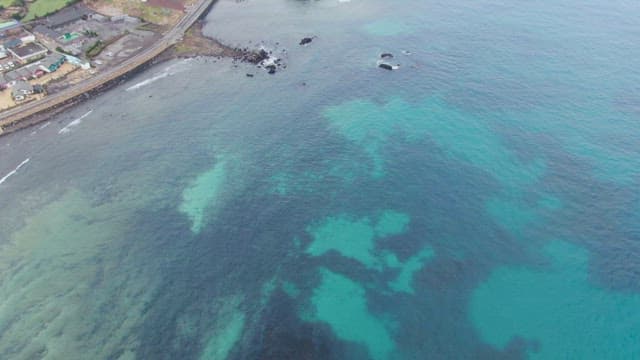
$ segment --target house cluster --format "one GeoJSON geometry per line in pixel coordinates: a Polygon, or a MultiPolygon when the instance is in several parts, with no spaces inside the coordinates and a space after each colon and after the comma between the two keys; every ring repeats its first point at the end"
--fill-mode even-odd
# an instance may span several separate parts
{"type": "Polygon", "coordinates": [[[43,75],[57,71],[67,60],[67,56],[66,55],[54,52],[49,53],[45,52],[39,60],[20,67],[15,68],[11,67],[8,72],[0,73],[0,87],[5,88],[14,86],[16,80],[25,80],[36,79],[43,76],[43,75]]]}
{"type": "Polygon", "coordinates": [[[74,32],[65,32],[65,26],[84,20],[95,19],[100,22],[107,18],[92,11],[82,4],[78,4],[64,9],[28,27],[31,31],[27,30],[19,21],[13,20],[0,23],[0,90],[9,89],[14,102],[26,101],[30,95],[44,92],[44,88],[40,85],[31,85],[30,81],[54,72],[67,62],[86,69],[90,67],[90,63],[70,54],[82,51],[75,51],[75,47],[86,34],[94,34],[88,30],[85,35],[74,32]]]}
{"type": "Polygon", "coordinates": [[[61,54],[53,53],[41,60],[8,72],[0,74],[0,87],[3,89],[12,89],[12,96],[15,101],[23,101],[27,95],[44,92],[42,91],[37,91],[38,87],[37,86],[35,91],[25,91],[25,89],[30,80],[34,80],[39,78],[46,74],[54,72],[60,68],[67,61],[67,57],[61,54]]]}
{"type": "MultiPolygon", "coordinates": [[[[0,33],[0,60],[10,58],[13,60],[10,65],[7,61],[6,63],[15,68],[15,62],[22,64],[26,64],[44,56],[49,51],[45,47],[36,41],[36,37],[31,33],[21,27],[10,27],[0,33]]],[[[2,70],[8,70],[5,65],[2,70]]]]}
{"type": "Polygon", "coordinates": [[[125,15],[109,17],[95,12],[81,2],[65,8],[49,16],[27,24],[22,24],[17,20],[0,21],[0,91],[8,88],[15,103],[28,100],[31,95],[44,92],[44,88],[38,85],[32,86],[33,81],[45,75],[55,72],[66,63],[88,70],[91,66],[90,60],[99,54],[105,47],[135,31],[140,24],[140,19],[125,15]]]}
{"type": "Polygon", "coordinates": [[[67,60],[64,54],[53,52],[48,49],[39,42],[34,34],[24,29],[18,21],[11,21],[0,24],[0,89],[11,89],[11,94],[14,101],[18,102],[26,100],[30,94],[45,92],[42,86],[32,86],[28,81],[42,77],[46,74],[54,72],[60,68],[67,60]]]}
{"type": "Polygon", "coordinates": [[[18,81],[15,85],[11,90],[11,96],[15,102],[21,102],[27,99],[30,95],[44,93],[45,90],[43,86],[39,84],[33,85],[26,81],[18,81]]]}

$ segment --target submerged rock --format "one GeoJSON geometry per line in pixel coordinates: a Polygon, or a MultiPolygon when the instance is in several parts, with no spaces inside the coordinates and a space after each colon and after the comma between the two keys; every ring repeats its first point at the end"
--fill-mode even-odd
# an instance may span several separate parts
{"type": "Polygon", "coordinates": [[[379,56],[383,59],[389,59],[394,57],[393,54],[389,53],[383,53],[379,56]]]}
{"type": "Polygon", "coordinates": [[[313,40],[313,38],[311,37],[306,37],[302,39],[301,40],[299,44],[299,45],[303,46],[308,44],[312,42],[313,40]]]}
{"type": "Polygon", "coordinates": [[[380,68],[387,70],[394,70],[394,67],[392,65],[384,63],[381,63],[377,66],[380,68]]]}

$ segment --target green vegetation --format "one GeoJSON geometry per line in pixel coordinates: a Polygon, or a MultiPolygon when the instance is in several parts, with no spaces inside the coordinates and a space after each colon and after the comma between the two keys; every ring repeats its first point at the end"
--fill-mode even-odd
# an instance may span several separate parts
{"type": "Polygon", "coordinates": [[[97,56],[106,48],[107,44],[106,44],[100,40],[97,40],[86,52],[86,56],[89,58],[93,58],[97,56]]]}
{"type": "Polygon", "coordinates": [[[108,45],[106,44],[100,40],[97,40],[88,50],[87,48],[86,55],[87,57],[91,58],[95,57],[101,53],[103,49],[108,45]]]}
{"type": "Polygon", "coordinates": [[[4,10],[4,9],[15,6],[23,6],[24,4],[24,0],[0,0],[0,9],[4,10]]]}
{"type": "Polygon", "coordinates": [[[73,56],[74,55],[66,51],[62,48],[58,46],[55,50],[60,53],[73,56]]]}
{"type": "Polygon", "coordinates": [[[37,0],[28,6],[28,12],[23,21],[29,21],[50,15],[63,8],[69,5],[72,5],[80,0],[37,0]]]}

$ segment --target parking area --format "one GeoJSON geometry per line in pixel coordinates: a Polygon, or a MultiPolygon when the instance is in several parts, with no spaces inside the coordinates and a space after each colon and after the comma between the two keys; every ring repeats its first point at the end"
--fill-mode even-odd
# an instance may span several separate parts
{"type": "Polygon", "coordinates": [[[9,57],[0,60],[0,72],[7,72],[13,70],[17,67],[19,66],[19,65],[16,60],[9,57]]]}

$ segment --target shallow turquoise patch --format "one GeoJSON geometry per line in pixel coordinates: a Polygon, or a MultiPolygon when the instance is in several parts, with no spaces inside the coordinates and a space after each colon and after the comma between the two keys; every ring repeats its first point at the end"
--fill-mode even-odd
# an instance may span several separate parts
{"type": "Polygon", "coordinates": [[[405,232],[410,221],[410,217],[406,214],[391,210],[388,210],[383,212],[378,221],[375,227],[375,231],[378,237],[384,237],[401,234],[405,232]]]}
{"type": "Polygon", "coordinates": [[[589,282],[588,265],[589,256],[586,250],[566,242],[553,241],[544,248],[545,253],[551,261],[551,265],[542,270],[519,267],[501,267],[492,272],[488,280],[481,284],[474,292],[470,307],[470,317],[485,341],[501,350],[516,336],[539,341],[541,351],[529,353],[532,358],[547,359],[563,358],[584,359],[631,359],[640,357],[640,295],[613,292],[595,286],[589,282]]]}
{"type": "Polygon", "coordinates": [[[374,230],[368,218],[353,220],[344,215],[336,217],[329,217],[319,226],[308,228],[307,231],[313,236],[314,240],[308,248],[306,252],[314,256],[320,256],[332,250],[336,250],[343,256],[357,260],[369,268],[374,268],[378,266],[378,262],[373,253],[375,245],[374,240],[374,230]]]}
{"type": "Polygon", "coordinates": [[[537,213],[533,210],[519,203],[514,200],[510,200],[503,198],[494,197],[487,202],[486,207],[491,218],[503,228],[513,235],[521,235],[526,226],[536,221],[537,217],[537,213]]]}
{"type": "Polygon", "coordinates": [[[388,359],[395,348],[395,343],[384,322],[369,312],[365,291],[362,285],[344,276],[323,268],[319,270],[322,278],[321,284],[313,291],[312,303],[315,309],[315,318],[319,321],[329,324],[336,336],[345,341],[354,342],[364,345],[373,359],[388,359]]]}
{"type": "Polygon", "coordinates": [[[410,221],[410,217],[405,214],[391,210],[385,210],[381,215],[376,224],[372,225],[369,218],[354,219],[346,215],[326,218],[323,222],[318,225],[307,228],[307,232],[312,235],[313,241],[306,251],[311,256],[320,256],[332,250],[336,251],[343,256],[356,260],[368,268],[381,269],[383,263],[376,253],[376,239],[388,236],[401,234],[405,232],[410,221]]]}
{"type": "Polygon", "coordinates": [[[235,345],[240,340],[245,324],[245,314],[237,309],[238,303],[234,298],[226,302],[218,313],[216,319],[213,320],[216,322],[216,327],[211,335],[204,348],[199,359],[202,360],[225,360],[235,345]]]}
{"type": "Polygon", "coordinates": [[[412,295],[415,291],[413,287],[413,278],[415,273],[423,268],[426,262],[433,257],[435,253],[432,248],[426,247],[419,253],[411,257],[404,263],[399,262],[395,255],[387,258],[387,265],[391,267],[397,267],[401,269],[396,279],[388,283],[390,288],[397,292],[404,292],[412,295]]]}
{"type": "Polygon", "coordinates": [[[282,284],[282,288],[285,293],[290,297],[292,298],[296,298],[299,296],[300,292],[299,288],[293,283],[287,281],[283,281],[282,284]]]}
{"type": "Polygon", "coordinates": [[[372,176],[381,178],[384,174],[384,159],[380,153],[381,148],[384,144],[392,132],[394,127],[394,119],[393,115],[386,112],[386,109],[380,108],[374,103],[364,100],[358,100],[327,108],[324,115],[329,119],[330,125],[343,136],[347,139],[359,145],[370,158],[372,162],[372,176]]]}
{"type": "Polygon", "coordinates": [[[192,184],[183,191],[183,200],[179,207],[180,212],[185,213],[191,222],[191,231],[195,233],[199,233],[203,226],[205,221],[205,214],[207,209],[214,204],[216,199],[219,195],[225,180],[225,162],[219,162],[210,170],[200,175],[194,180],[192,184]]]}
{"type": "Polygon", "coordinates": [[[506,194],[501,197],[494,197],[488,200],[485,205],[487,212],[494,222],[512,235],[522,239],[526,227],[534,225],[539,226],[540,214],[553,212],[561,209],[563,205],[561,200],[553,196],[545,195],[540,198],[536,203],[532,205],[524,203],[522,200],[514,197],[509,198],[506,194]]]}
{"type": "Polygon", "coordinates": [[[260,303],[262,307],[265,307],[268,303],[274,291],[276,290],[277,286],[277,280],[276,276],[274,276],[268,281],[263,284],[261,291],[260,303]]]}
{"type": "Polygon", "coordinates": [[[430,98],[420,104],[415,105],[396,98],[382,105],[366,100],[358,100],[346,102],[337,106],[327,107],[325,114],[331,127],[347,139],[359,145],[372,161],[372,174],[375,178],[384,176],[385,159],[381,151],[392,135],[403,135],[407,141],[416,141],[426,138],[433,140],[443,151],[453,158],[473,165],[485,171],[508,189],[513,190],[535,183],[546,171],[546,164],[541,160],[523,163],[504,145],[500,136],[487,126],[491,119],[460,111],[437,98],[430,98]]]}

